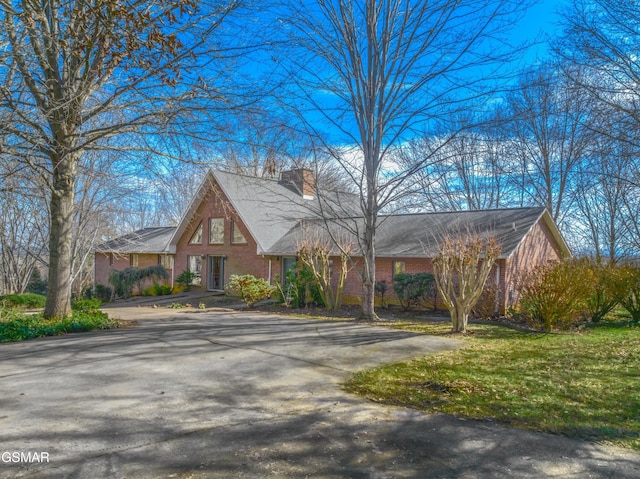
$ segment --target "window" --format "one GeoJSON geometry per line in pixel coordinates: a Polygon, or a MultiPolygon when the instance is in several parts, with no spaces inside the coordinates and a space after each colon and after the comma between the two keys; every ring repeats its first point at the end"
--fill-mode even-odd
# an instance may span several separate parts
{"type": "Polygon", "coordinates": [[[234,222],[231,223],[232,233],[232,243],[247,243],[247,242],[244,236],[240,230],[240,227],[234,222]]]}
{"type": "Polygon", "coordinates": [[[282,278],[286,280],[287,273],[291,270],[294,274],[295,272],[295,268],[294,266],[296,262],[296,257],[283,257],[282,260],[282,278]]]}
{"type": "Polygon", "coordinates": [[[203,228],[201,223],[196,229],[194,233],[189,242],[191,244],[202,244],[202,240],[203,228]]]}
{"type": "Polygon", "coordinates": [[[286,296],[285,300],[288,301],[292,300],[293,289],[295,281],[292,277],[295,277],[296,270],[295,266],[297,259],[296,257],[282,257],[282,276],[281,280],[284,286],[285,296],[286,296]]]}
{"type": "Polygon", "coordinates": [[[393,276],[395,276],[399,274],[404,274],[405,272],[405,261],[395,261],[394,260],[392,270],[393,268],[393,276]]]}
{"type": "Polygon", "coordinates": [[[198,286],[202,284],[202,256],[198,255],[191,256],[187,256],[187,268],[194,276],[191,284],[198,286]]]}
{"type": "Polygon", "coordinates": [[[138,267],[138,254],[136,254],[132,253],[131,255],[130,253],[130,266],[133,267],[138,267]]]}
{"type": "Polygon", "coordinates": [[[224,244],[224,218],[210,218],[209,223],[209,244],[224,244]]]}
{"type": "Polygon", "coordinates": [[[109,253],[109,264],[111,267],[114,263],[114,255],[113,253],[109,253]]]}
{"type": "Polygon", "coordinates": [[[173,256],[168,255],[164,255],[160,254],[162,255],[158,255],[158,264],[162,265],[166,270],[170,270],[173,269],[173,256]]]}

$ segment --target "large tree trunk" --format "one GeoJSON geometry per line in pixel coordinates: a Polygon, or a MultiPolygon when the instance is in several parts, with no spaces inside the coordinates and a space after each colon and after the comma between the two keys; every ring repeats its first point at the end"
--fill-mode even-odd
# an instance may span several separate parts
{"type": "Polygon", "coordinates": [[[374,143],[375,135],[370,132],[367,139],[363,146],[363,152],[365,160],[366,182],[366,198],[363,206],[364,226],[362,246],[363,262],[362,281],[361,318],[370,321],[377,319],[375,311],[375,291],[376,271],[375,262],[376,258],[375,241],[377,222],[378,183],[377,170],[380,159],[379,148],[374,143]]]}
{"type": "Polygon", "coordinates": [[[49,242],[49,260],[48,291],[44,314],[45,318],[60,318],[69,316],[71,312],[71,268],[72,260],[71,256],[75,177],[73,164],[64,165],[60,163],[54,171],[54,186],[51,197],[50,212],[51,216],[49,242]]]}
{"type": "Polygon", "coordinates": [[[453,333],[466,333],[466,328],[468,321],[468,314],[464,310],[464,308],[459,307],[452,310],[451,313],[453,329],[453,333]]]}
{"type": "Polygon", "coordinates": [[[375,279],[376,275],[375,262],[375,248],[374,231],[367,231],[365,234],[365,250],[363,253],[363,263],[362,279],[361,318],[370,321],[377,319],[375,311],[375,279]]]}
{"type": "Polygon", "coordinates": [[[375,266],[373,262],[368,271],[365,271],[365,276],[363,279],[363,284],[361,306],[362,309],[361,314],[361,318],[367,320],[373,320],[377,319],[374,302],[375,298],[375,266]]]}

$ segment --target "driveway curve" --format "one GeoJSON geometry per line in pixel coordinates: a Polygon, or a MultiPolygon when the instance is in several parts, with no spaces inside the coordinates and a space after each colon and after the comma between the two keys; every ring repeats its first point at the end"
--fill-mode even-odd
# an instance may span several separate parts
{"type": "Polygon", "coordinates": [[[257,313],[218,311],[181,311],[145,308],[111,308],[111,316],[138,320],[137,326],[116,330],[43,339],[0,346],[0,477],[88,477],[141,478],[310,477],[387,478],[640,477],[640,456],[629,451],[502,427],[487,422],[469,421],[369,403],[341,390],[340,384],[352,371],[459,347],[455,340],[418,335],[361,324],[300,319],[257,313]],[[14,462],[15,452],[32,455],[14,462]]]}

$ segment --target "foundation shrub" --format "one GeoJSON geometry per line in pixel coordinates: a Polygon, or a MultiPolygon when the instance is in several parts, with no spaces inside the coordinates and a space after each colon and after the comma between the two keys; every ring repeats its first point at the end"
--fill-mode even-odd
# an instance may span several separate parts
{"type": "Polygon", "coordinates": [[[225,288],[230,294],[236,294],[240,296],[247,306],[247,307],[252,308],[255,303],[261,300],[269,298],[274,293],[276,288],[272,286],[263,278],[256,278],[251,275],[232,275],[225,288]]]}
{"type": "Polygon", "coordinates": [[[171,294],[172,290],[171,286],[166,284],[162,284],[154,283],[152,287],[151,287],[154,296],[162,296],[171,294]]]}
{"type": "Polygon", "coordinates": [[[519,297],[518,311],[535,327],[549,331],[553,329],[567,329],[584,319],[587,309],[587,303],[592,292],[593,276],[588,261],[571,259],[556,263],[550,263],[538,267],[523,276],[518,283],[519,297]]]}
{"type": "Polygon", "coordinates": [[[283,303],[288,306],[294,308],[302,308],[311,305],[323,307],[324,303],[321,293],[310,270],[302,263],[296,262],[291,270],[287,271],[284,280],[276,277],[276,288],[275,292],[283,303]]]}
{"type": "Polygon", "coordinates": [[[149,279],[158,280],[162,279],[164,280],[168,279],[168,274],[165,268],[161,265],[154,265],[141,269],[133,267],[129,267],[122,270],[113,270],[108,279],[113,288],[116,297],[128,298],[132,295],[134,287],[142,294],[141,286],[145,280],[149,279]]]}
{"type": "Polygon", "coordinates": [[[434,281],[434,275],[429,273],[418,273],[412,274],[406,273],[398,274],[393,277],[393,289],[402,308],[407,311],[427,301],[430,295],[434,281]]]}
{"type": "Polygon", "coordinates": [[[189,270],[185,270],[176,277],[176,282],[179,286],[181,291],[190,291],[195,277],[195,274],[189,270]]]}
{"type": "Polygon", "coordinates": [[[637,323],[640,322],[640,266],[629,264],[618,266],[618,271],[614,281],[617,294],[617,298],[619,302],[630,314],[633,322],[637,323]]]}
{"type": "Polygon", "coordinates": [[[95,284],[95,297],[99,299],[102,303],[111,301],[113,291],[111,287],[105,285],[99,284],[95,284]]]}
{"type": "Polygon", "coordinates": [[[623,292],[619,289],[624,287],[620,280],[622,277],[622,269],[614,264],[610,263],[605,263],[595,260],[583,260],[587,262],[584,269],[588,269],[587,274],[581,280],[590,282],[591,293],[587,297],[585,303],[586,310],[592,322],[597,323],[604,319],[617,305],[623,292]]]}
{"type": "Polygon", "coordinates": [[[476,304],[473,309],[474,316],[481,319],[491,319],[497,315],[496,308],[499,296],[500,296],[500,287],[494,283],[490,284],[486,284],[476,304]]]}

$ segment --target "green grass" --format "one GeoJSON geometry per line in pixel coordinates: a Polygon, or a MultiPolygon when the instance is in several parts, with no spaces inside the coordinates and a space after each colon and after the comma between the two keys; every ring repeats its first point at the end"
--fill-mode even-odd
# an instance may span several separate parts
{"type": "MultiPolygon", "coordinates": [[[[471,334],[464,337],[465,346],[458,350],[355,374],[345,386],[348,390],[378,402],[409,407],[431,412],[439,412],[455,416],[490,420],[515,427],[564,435],[575,438],[608,443],[640,450],[640,327],[626,322],[605,322],[577,333],[544,334],[524,332],[497,325],[471,325],[471,334]]],[[[390,327],[429,334],[445,335],[450,329],[449,323],[407,322],[389,323],[390,327]]]]}
{"type": "Polygon", "coordinates": [[[110,329],[120,326],[117,320],[111,319],[104,313],[100,311],[74,311],[72,316],[68,318],[49,320],[43,318],[41,314],[27,314],[15,309],[0,309],[0,342],[20,341],[45,336],[51,336],[74,332],[88,331],[98,329],[110,329]]]}
{"type": "Polygon", "coordinates": [[[12,294],[0,296],[0,305],[11,308],[30,309],[37,308],[41,308],[45,306],[46,296],[32,293],[25,293],[23,294],[12,294]]]}

